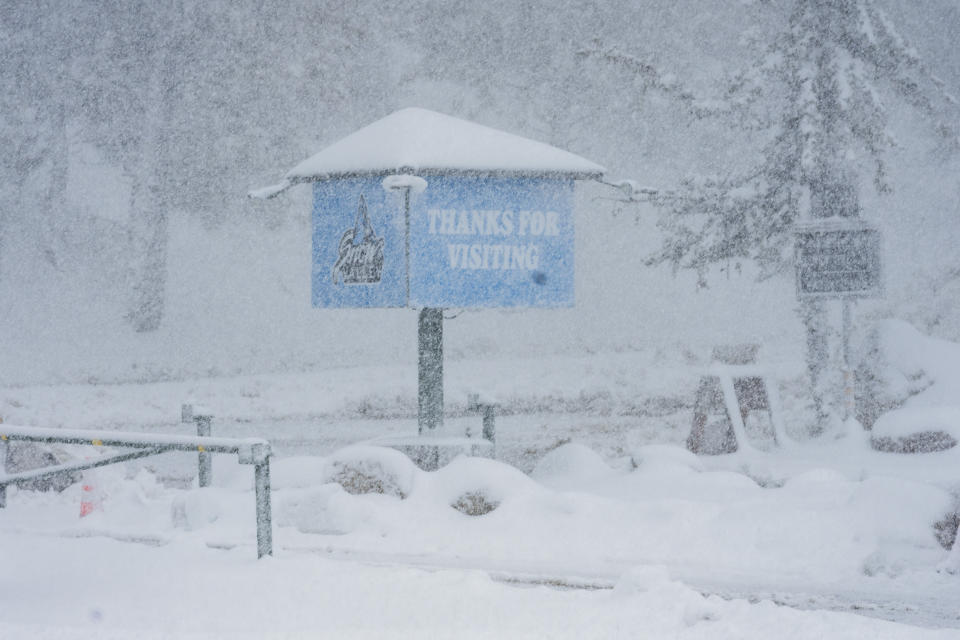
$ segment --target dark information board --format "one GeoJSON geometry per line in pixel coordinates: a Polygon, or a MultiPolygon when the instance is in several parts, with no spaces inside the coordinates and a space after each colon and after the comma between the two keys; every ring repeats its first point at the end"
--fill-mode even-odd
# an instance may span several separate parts
{"type": "Polygon", "coordinates": [[[811,297],[879,297],[882,289],[880,252],[881,240],[879,231],[871,228],[855,229],[805,229],[797,231],[795,248],[798,295],[801,299],[811,297]]]}

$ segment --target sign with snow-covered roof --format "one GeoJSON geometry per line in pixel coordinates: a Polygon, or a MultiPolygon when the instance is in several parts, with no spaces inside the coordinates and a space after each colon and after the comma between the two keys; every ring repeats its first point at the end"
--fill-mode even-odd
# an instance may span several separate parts
{"type": "Polygon", "coordinates": [[[294,167],[279,184],[250,192],[251,197],[272,198],[297,183],[314,182],[312,276],[312,304],[322,308],[418,307],[418,423],[421,432],[443,424],[443,308],[566,307],[574,305],[574,180],[603,177],[603,167],[555,147],[428,110],[411,108],[398,111],[353,133],[294,167]]]}
{"type": "Polygon", "coordinates": [[[574,304],[574,234],[573,211],[574,179],[601,176],[603,167],[548,145],[423,109],[405,109],[363,128],[295,167],[268,195],[299,182],[314,181],[312,305],[327,308],[382,307],[444,308],[568,307],[574,304]]]}

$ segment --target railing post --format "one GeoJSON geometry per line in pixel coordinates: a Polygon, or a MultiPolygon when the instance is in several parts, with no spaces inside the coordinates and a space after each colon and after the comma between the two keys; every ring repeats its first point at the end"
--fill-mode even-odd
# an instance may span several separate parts
{"type": "MultiPolygon", "coordinates": [[[[209,452],[201,451],[198,455],[198,479],[200,487],[207,487],[211,485],[212,481],[212,454],[209,452]]],[[[210,436],[212,432],[211,426],[212,422],[212,416],[208,415],[195,415],[193,419],[195,423],[198,436],[210,436]]]]}
{"type": "MultiPolygon", "coordinates": [[[[194,413],[194,406],[191,404],[183,404],[181,408],[181,422],[186,423],[194,422],[196,429],[197,436],[208,436],[212,435],[212,420],[213,416],[207,413],[194,413]]],[[[208,487],[212,482],[212,457],[211,453],[201,450],[198,455],[198,483],[200,487],[208,487]]]]}
{"type": "Polygon", "coordinates": [[[271,450],[269,443],[256,443],[251,446],[242,448],[238,451],[240,464],[254,464],[254,480],[256,513],[257,549],[258,558],[268,555],[272,555],[272,535],[271,490],[269,461],[271,450]]]}
{"type": "Polygon", "coordinates": [[[491,444],[495,444],[495,405],[491,404],[483,405],[482,434],[483,438],[491,442],[491,444]]]}
{"type": "Polygon", "coordinates": [[[272,525],[269,456],[265,456],[261,462],[256,463],[254,471],[255,479],[256,521],[257,535],[257,547],[258,559],[266,555],[272,555],[272,525]]]}
{"type": "Polygon", "coordinates": [[[496,458],[495,435],[495,420],[497,404],[490,402],[481,402],[479,394],[474,393],[468,395],[467,411],[477,411],[482,414],[482,437],[491,443],[492,449],[492,456],[496,458]]]}

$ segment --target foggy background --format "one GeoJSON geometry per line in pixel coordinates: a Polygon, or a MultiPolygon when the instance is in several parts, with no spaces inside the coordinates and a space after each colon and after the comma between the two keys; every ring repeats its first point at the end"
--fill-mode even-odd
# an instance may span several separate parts
{"type": "MultiPolygon", "coordinates": [[[[20,3],[0,2],[0,354],[0,385],[65,382],[128,382],[391,363],[416,362],[416,313],[409,310],[322,310],[310,308],[310,188],[301,186],[270,202],[248,200],[247,190],[276,182],[288,168],[349,133],[404,106],[421,106],[555,145],[606,166],[610,176],[668,190],[685,175],[716,172],[757,161],[764,137],[717,119],[696,119],[627,70],[582,52],[611,49],[651,61],[705,98],[719,94],[722,80],[753,61],[789,15],[789,2],[710,3],[697,1],[519,3],[513,2],[292,2],[268,6],[222,2],[175,2],[152,5],[117,1],[20,3]],[[144,306],[145,291],[159,291],[160,299],[144,306]]],[[[577,188],[577,307],[567,310],[466,312],[445,324],[448,360],[645,351],[655,360],[705,362],[714,343],[760,341],[765,360],[800,362],[804,343],[791,270],[758,283],[751,264],[717,266],[701,288],[694,274],[643,265],[660,243],[655,207],[617,202],[618,192],[593,182],[577,188]]],[[[887,155],[892,194],[876,195],[868,175],[860,179],[863,216],[884,230],[885,300],[858,302],[855,314],[858,336],[878,317],[900,317],[939,337],[960,340],[959,158],[937,151],[937,134],[924,117],[891,95],[882,95],[898,147],[887,155]]],[[[959,8],[954,0],[879,3],[949,92],[960,95],[959,8]]]]}

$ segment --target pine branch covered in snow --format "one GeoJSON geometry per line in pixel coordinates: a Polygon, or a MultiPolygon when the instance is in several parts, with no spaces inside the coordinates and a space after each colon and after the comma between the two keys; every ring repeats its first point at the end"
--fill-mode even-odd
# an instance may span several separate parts
{"type": "Polygon", "coordinates": [[[640,92],[657,91],[677,100],[686,106],[699,116],[709,114],[709,109],[704,105],[699,104],[694,93],[688,88],[672,73],[664,72],[653,62],[637,56],[626,53],[615,47],[607,47],[599,40],[594,40],[590,45],[577,51],[577,56],[582,59],[594,58],[625,70],[638,81],[640,92]]]}

